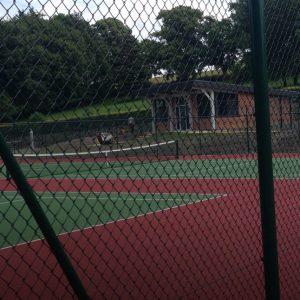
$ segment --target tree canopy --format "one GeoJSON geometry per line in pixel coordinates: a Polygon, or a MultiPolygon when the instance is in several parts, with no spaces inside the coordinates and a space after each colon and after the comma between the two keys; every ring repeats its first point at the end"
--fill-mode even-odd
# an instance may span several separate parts
{"type": "Polygon", "coordinates": [[[108,85],[110,83],[110,92],[115,94],[127,88],[128,85],[134,85],[143,82],[147,78],[146,73],[147,73],[143,64],[143,59],[141,51],[141,47],[137,39],[134,37],[130,28],[120,21],[114,18],[108,18],[96,22],[93,27],[98,35],[104,42],[107,48],[106,55],[105,55],[109,68],[106,79],[108,85]]]}
{"type": "MultiPolygon", "coordinates": [[[[249,81],[251,74],[250,26],[248,13],[247,0],[232,0],[229,10],[231,14],[226,18],[219,19],[207,16],[201,10],[186,6],[177,6],[169,10],[161,10],[156,18],[161,26],[146,39],[138,40],[133,34],[131,29],[121,21],[115,18],[108,18],[99,20],[92,24],[87,21],[79,14],[55,15],[48,19],[31,9],[28,13],[21,12],[10,20],[0,20],[0,100],[5,111],[0,119],[9,119],[13,117],[27,117],[35,111],[42,113],[86,105],[108,97],[115,97],[135,88],[149,83],[149,79],[154,75],[163,74],[179,81],[203,77],[203,69],[211,69],[221,75],[217,79],[239,81],[249,81]]],[[[269,74],[272,80],[281,81],[286,85],[292,77],[294,85],[298,84],[300,69],[300,0],[267,0],[265,5],[267,46],[269,74]]]]}
{"type": "MultiPolygon", "coordinates": [[[[299,71],[296,62],[299,62],[299,40],[296,33],[298,28],[297,21],[299,17],[300,8],[300,4],[299,0],[288,0],[284,1],[278,0],[269,0],[265,2],[266,36],[267,44],[268,66],[269,75],[271,78],[276,80],[281,79],[286,86],[287,77],[292,76],[294,80],[295,85],[298,81],[299,71]]],[[[248,13],[248,0],[238,0],[231,3],[230,7],[232,12],[231,19],[233,20],[236,33],[242,37],[241,40],[242,41],[241,48],[244,55],[250,47],[250,27],[248,13]]],[[[252,68],[246,53],[245,60],[248,69],[252,68]]]]}
{"type": "Polygon", "coordinates": [[[160,44],[160,58],[161,60],[160,67],[166,70],[168,76],[175,75],[177,76],[178,80],[185,80],[196,77],[197,73],[201,72],[205,64],[205,58],[207,50],[206,46],[203,41],[205,33],[205,19],[202,11],[184,6],[179,6],[169,10],[162,10],[156,18],[162,22],[161,29],[153,34],[153,37],[157,38],[160,44]]]}
{"type": "Polygon", "coordinates": [[[79,105],[84,102],[90,93],[90,88],[93,81],[105,76],[106,63],[104,59],[103,50],[105,46],[100,37],[96,35],[87,22],[77,15],[58,15],[48,21],[33,13],[26,15],[22,14],[9,22],[1,22],[0,32],[3,38],[1,57],[4,66],[1,70],[1,85],[7,94],[12,98],[22,114],[27,115],[36,110],[46,112],[64,107],[68,103],[79,105]]]}
{"type": "Polygon", "coordinates": [[[0,81],[3,98],[8,104],[7,97],[12,100],[21,116],[27,116],[35,111],[46,112],[84,105],[94,102],[108,95],[114,95],[125,89],[130,85],[139,83],[148,79],[151,75],[146,72],[141,54],[140,44],[132,34],[130,29],[121,22],[115,19],[104,19],[92,26],[78,14],[68,15],[59,14],[48,20],[33,11],[27,14],[21,13],[12,20],[0,22],[0,35],[1,39],[0,54],[1,65],[0,72],[0,81]]]}
{"type": "Polygon", "coordinates": [[[237,48],[239,38],[238,38],[234,29],[232,20],[228,19],[224,19],[220,20],[211,19],[207,33],[206,40],[208,52],[208,57],[209,59],[208,64],[213,66],[218,69],[221,69],[223,75],[225,76],[228,70],[232,68],[237,60],[238,54],[238,46],[237,48]]]}

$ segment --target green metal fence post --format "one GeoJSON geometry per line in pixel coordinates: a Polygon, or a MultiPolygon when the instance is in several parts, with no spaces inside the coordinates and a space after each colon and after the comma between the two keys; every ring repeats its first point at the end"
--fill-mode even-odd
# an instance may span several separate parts
{"type": "Polygon", "coordinates": [[[179,145],[178,140],[175,140],[176,153],[176,157],[178,160],[179,156],[179,145]]]}
{"type": "Polygon", "coordinates": [[[247,108],[246,113],[246,131],[247,147],[247,153],[250,154],[250,138],[249,127],[248,110],[247,108]]]}
{"type": "Polygon", "coordinates": [[[266,50],[266,46],[264,20],[264,0],[248,0],[249,6],[251,25],[252,39],[254,86],[255,106],[257,133],[257,144],[258,160],[259,178],[260,196],[261,218],[263,249],[263,256],[265,283],[265,296],[267,300],[273,300],[280,299],[280,290],[277,245],[276,230],[276,222],[274,196],[274,187],[272,161],[272,154],[269,105],[268,94],[267,59],[266,50]]]}
{"type": "Polygon", "coordinates": [[[6,166],[5,168],[5,174],[6,180],[10,180],[11,179],[10,174],[6,166]]]}
{"type": "Polygon", "coordinates": [[[3,136],[0,131],[0,155],[2,158],[4,163],[12,178],[15,182],[19,190],[43,234],[60,265],[75,293],[79,299],[89,299],[88,295],[82,285],[80,280],[75,271],[68,257],[65,252],[48,220],[37,199],[32,189],[28,183],[20,167],[14,157],[9,148],[6,144],[3,136]]]}

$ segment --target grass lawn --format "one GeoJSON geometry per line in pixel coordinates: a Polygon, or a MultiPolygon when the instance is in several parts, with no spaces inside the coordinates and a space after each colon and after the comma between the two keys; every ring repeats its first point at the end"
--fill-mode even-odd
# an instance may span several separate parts
{"type": "Polygon", "coordinates": [[[91,118],[99,116],[109,116],[122,114],[129,113],[142,112],[146,111],[150,109],[150,102],[145,99],[139,99],[130,101],[122,99],[114,101],[115,100],[106,101],[102,103],[65,111],[51,114],[47,115],[46,121],[59,121],[77,119],[84,119],[91,118]]]}

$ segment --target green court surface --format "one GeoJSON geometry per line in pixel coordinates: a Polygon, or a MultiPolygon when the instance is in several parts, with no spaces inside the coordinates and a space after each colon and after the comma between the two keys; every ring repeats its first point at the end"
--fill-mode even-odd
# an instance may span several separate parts
{"type": "MultiPolygon", "coordinates": [[[[61,192],[53,193],[46,192],[37,194],[42,207],[46,214],[56,233],[59,234],[111,222],[163,210],[202,201],[212,200],[221,195],[185,194],[165,194],[161,193],[157,194],[135,193],[95,193],[61,192]]],[[[0,228],[0,248],[6,247],[41,238],[43,238],[33,218],[22,197],[16,192],[2,192],[0,194],[0,211],[1,215],[0,228]]]]}
{"type": "MultiPolygon", "coordinates": [[[[98,162],[100,161],[88,162],[73,161],[68,162],[64,161],[60,162],[37,162],[29,164],[21,163],[21,167],[27,178],[121,178],[125,179],[148,178],[256,178],[258,173],[257,168],[257,161],[253,159],[207,159],[203,160],[200,159],[196,160],[182,160],[148,161],[124,161],[98,162]]],[[[300,158],[273,158],[274,176],[277,178],[299,178],[300,170],[300,158]]],[[[5,178],[5,169],[2,167],[1,178],[5,178]]]]}

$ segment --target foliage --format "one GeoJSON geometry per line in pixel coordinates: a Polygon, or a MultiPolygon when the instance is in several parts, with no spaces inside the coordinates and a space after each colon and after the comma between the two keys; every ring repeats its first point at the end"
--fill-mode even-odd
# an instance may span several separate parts
{"type": "Polygon", "coordinates": [[[0,121],[11,121],[11,120],[16,113],[17,113],[16,108],[12,101],[12,100],[9,96],[5,95],[0,95],[0,108],[1,106],[0,115],[0,121]]]}
{"type": "Polygon", "coordinates": [[[156,18],[162,22],[161,30],[152,35],[160,42],[160,58],[161,60],[160,67],[166,70],[168,76],[177,75],[178,80],[186,80],[190,78],[194,78],[201,72],[205,65],[205,61],[207,50],[207,48],[203,41],[203,37],[205,36],[205,24],[206,20],[203,15],[202,11],[185,6],[179,6],[169,10],[162,10],[156,18]]]}
{"type": "MultiPolygon", "coordinates": [[[[157,17],[161,24],[161,28],[142,41],[138,40],[127,25],[115,18],[102,19],[92,25],[79,14],[64,15],[59,13],[48,20],[32,9],[27,13],[21,12],[11,20],[0,20],[0,87],[2,95],[1,101],[5,116],[27,118],[36,111],[46,114],[54,112],[86,107],[107,99],[116,99],[143,85],[152,83],[151,76],[164,75],[169,79],[180,81],[197,78],[209,78],[206,69],[217,73],[213,80],[222,80],[238,82],[250,81],[251,72],[250,29],[247,0],[232,0],[230,7],[231,14],[228,18],[218,19],[206,15],[200,10],[185,6],[178,6],[168,10],[161,10],[157,17]]],[[[291,77],[294,85],[298,85],[300,69],[300,0],[267,0],[265,4],[269,74],[273,82],[283,82],[286,86],[291,77]]]]}
{"type": "Polygon", "coordinates": [[[105,55],[109,65],[109,70],[106,79],[107,82],[110,86],[110,94],[116,95],[124,90],[128,89],[130,85],[134,85],[142,82],[149,78],[149,73],[148,76],[143,63],[143,58],[141,54],[141,47],[137,40],[132,34],[131,28],[129,28],[120,21],[114,18],[108,18],[96,22],[94,26],[93,26],[98,35],[103,39],[107,47],[105,55]]]}
{"type": "Polygon", "coordinates": [[[62,112],[58,112],[51,114],[47,116],[47,121],[53,121],[74,120],[79,118],[84,119],[92,118],[102,116],[100,117],[105,117],[114,116],[131,113],[140,113],[150,111],[150,105],[149,101],[142,99],[133,100],[129,99],[126,103],[122,97],[119,101],[115,102],[111,100],[108,100],[104,103],[91,105],[70,110],[66,110],[62,112]]]}
{"type": "Polygon", "coordinates": [[[59,15],[54,17],[49,21],[34,13],[21,14],[12,20],[1,23],[1,36],[4,36],[2,61],[4,61],[4,67],[1,71],[2,83],[6,91],[15,101],[25,117],[35,111],[48,112],[52,110],[63,109],[66,103],[71,100],[76,105],[82,104],[81,101],[89,94],[92,83],[104,76],[105,68],[105,62],[102,53],[103,43],[90,27],[88,22],[84,21],[79,15],[59,15]]]}
{"type": "Polygon", "coordinates": [[[57,38],[52,38],[50,46],[58,61],[52,64],[56,75],[53,87],[56,90],[63,91],[61,95],[65,95],[64,102],[72,99],[78,106],[87,104],[84,99],[88,99],[88,96],[92,97],[94,93],[93,89],[95,82],[102,82],[106,76],[108,67],[104,54],[107,48],[104,42],[91,27],[89,23],[82,19],[81,15],[57,15],[50,22],[53,28],[53,35],[55,34],[57,38]]]}
{"type": "Polygon", "coordinates": [[[161,75],[161,63],[162,59],[160,51],[161,49],[161,44],[158,42],[154,40],[148,39],[144,39],[146,40],[141,41],[140,45],[141,49],[141,54],[143,58],[143,64],[147,73],[147,77],[151,78],[151,76],[156,75],[161,75]]]}
{"type": "Polygon", "coordinates": [[[3,41],[0,48],[0,59],[4,67],[0,69],[1,75],[1,86],[14,100],[24,117],[38,110],[44,113],[74,107],[84,106],[108,95],[116,94],[121,89],[127,89],[129,84],[140,82],[148,76],[142,66],[142,59],[138,42],[131,33],[130,29],[117,20],[113,19],[101,20],[93,27],[79,15],[58,15],[49,20],[45,20],[39,15],[31,11],[28,15],[22,13],[11,21],[0,22],[0,35],[3,41]]]}
{"type": "MultiPolygon", "coordinates": [[[[284,1],[278,0],[269,0],[265,2],[266,35],[267,45],[268,64],[269,74],[272,79],[281,79],[286,86],[287,82],[287,78],[290,76],[294,76],[294,84],[297,84],[298,78],[300,72],[299,63],[300,48],[299,40],[296,36],[296,31],[299,26],[297,23],[297,18],[299,17],[300,5],[299,0],[288,0],[284,1]]],[[[250,27],[248,13],[248,0],[238,0],[231,3],[232,16],[231,17],[234,23],[236,34],[241,36],[241,49],[244,56],[244,62],[249,70],[251,67],[251,63],[249,59],[250,37],[250,27]]]]}
{"type": "Polygon", "coordinates": [[[228,70],[233,67],[237,59],[238,55],[238,44],[237,40],[240,39],[237,37],[233,27],[233,22],[229,19],[216,20],[211,18],[206,38],[206,40],[208,51],[208,56],[209,60],[207,64],[215,66],[216,69],[221,69],[223,75],[225,76],[228,70]]]}
{"type": "Polygon", "coordinates": [[[34,113],[30,115],[29,120],[31,122],[39,122],[44,121],[46,120],[46,116],[43,114],[39,112],[34,112],[34,113]]]}

